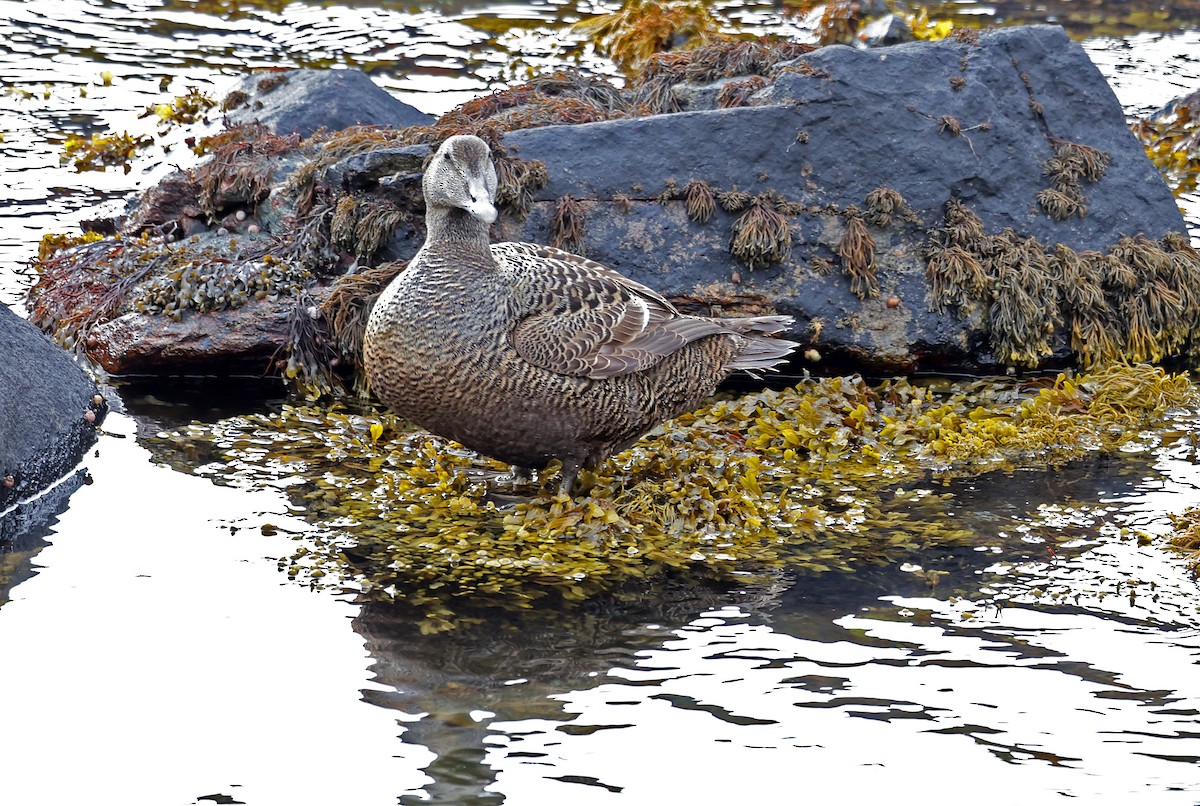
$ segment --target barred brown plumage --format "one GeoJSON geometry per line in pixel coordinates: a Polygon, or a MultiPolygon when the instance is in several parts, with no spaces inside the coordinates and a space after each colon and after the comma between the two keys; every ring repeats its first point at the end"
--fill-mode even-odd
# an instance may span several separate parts
{"type": "Polygon", "coordinates": [[[381,401],[417,425],[523,470],[540,469],[553,459],[562,460],[562,490],[568,493],[580,468],[593,468],[665,420],[697,407],[731,371],[771,369],[783,361],[797,344],[770,336],[788,329],[792,317],[766,316],[721,319],[683,315],[659,293],[595,262],[552,247],[526,243],[489,244],[488,227],[495,219],[495,173],[488,146],[476,136],[458,135],[444,141],[424,175],[427,239],[410,266],[384,290],[371,313],[364,341],[364,365],[370,386],[381,401]]]}

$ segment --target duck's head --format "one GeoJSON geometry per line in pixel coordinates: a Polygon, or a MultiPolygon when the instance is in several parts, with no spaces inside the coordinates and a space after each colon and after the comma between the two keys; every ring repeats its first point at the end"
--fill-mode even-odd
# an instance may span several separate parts
{"type": "Polygon", "coordinates": [[[472,135],[457,135],[444,140],[426,169],[423,179],[423,189],[427,206],[462,209],[486,225],[495,221],[497,214],[494,202],[497,185],[497,177],[488,146],[482,139],[472,135]]]}

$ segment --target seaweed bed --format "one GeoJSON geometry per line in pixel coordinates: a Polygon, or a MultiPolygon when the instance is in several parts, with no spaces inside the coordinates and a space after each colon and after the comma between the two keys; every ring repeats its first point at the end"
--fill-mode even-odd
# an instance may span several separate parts
{"type": "MultiPolygon", "coordinates": [[[[504,467],[374,409],[290,405],[271,415],[238,417],[157,435],[159,453],[173,454],[219,483],[285,488],[298,513],[316,528],[296,537],[299,548],[279,565],[292,579],[353,590],[366,599],[415,607],[423,630],[438,631],[478,620],[478,612],[569,605],[615,596],[674,577],[744,586],[781,570],[814,574],[905,562],[925,552],[968,548],[973,534],[955,526],[953,495],[940,488],[950,479],[1017,467],[1059,466],[1083,455],[1153,448],[1183,440],[1200,393],[1189,378],[1146,365],[1110,365],[1085,375],[1035,382],[1006,379],[918,384],[901,378],[872,385],[857,377],[808,379],[789,389],[715,398],[707,407],[665,424],[589,478],[590,492],[573,499],[533,487],[516,496],[498,496],[492,483],[504,467]]],[[[925,571],[936,585],[937,570],[925,571]]]]}

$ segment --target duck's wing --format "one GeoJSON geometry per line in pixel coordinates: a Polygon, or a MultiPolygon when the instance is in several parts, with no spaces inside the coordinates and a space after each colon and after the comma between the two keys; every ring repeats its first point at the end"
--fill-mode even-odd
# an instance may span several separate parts
{"type": "Polygon", "coordinates": [[[525,243],[502,243],[491,246],[499,268],[512,285],[511,316],[517,323],[509,338],[520,357],[532,364],[565,375],[595,378],[615,377],[646,369],[690,342],[707,335],[729,331],[714,321],[683,315],[659,293],[593,261],[552,247],[525,243]]]}

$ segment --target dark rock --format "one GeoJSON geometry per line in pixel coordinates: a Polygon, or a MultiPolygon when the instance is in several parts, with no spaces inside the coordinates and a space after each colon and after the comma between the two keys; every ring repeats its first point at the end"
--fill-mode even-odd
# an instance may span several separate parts
{"type": "Polygon", "coordinates": [[[97,346],[88,353],[102,368],[115,375],[166,374],[170,373],[231,375],[242,374],[260,375],[271,372],[273,360],[282,356],[288,330],[288,321],[297,299],[287,297],[276,300],[251,300],[241,308],[185,315],[177,322],[165,316],[139,313],[129,313],[96,326],[91,332],[97,346]]]}
{"type": "Polygon", "coordinates": [[[232,126],[257,121],[279,136],[295,132],[306,138],[319,130],[336,131],[357,125],[374,125],[398,128],[432,123],[432,117],[395,98],[372,82],[366,74],[356,70],[293,69],[279,72],[255,73],[243,78],[225,98],[227,122],[232,126]]]}
{"type": "MultiPolygon", "coordinates": [[[[1145,235],[1134,247],[1184,252],[1177,236],[1168,247],[1157,240],[1186,230],[1174,198],[1128,128],[1118,101],[1085,53],[1056,26],[1005,29],[869,50],[830,45],[729,88],[766,87],[736,100],[753,106],[520,129],[504,134],[499,152],[507,176],[546,177],[521,187],[493,230],[494,238],[564,245],[559,209],[570,209],[585,223],[579,247],[589,256],[663,292],[690,311],[706,314],[792,313],[805,362],[824,368],[890,373],[921,370],[996,371],[1012,366],[1046,368],[1096,357],[1080,346],[1068,284],[1047,257],[1063,249],[1110,257],[1123,236],[1145,235]],[[971,248],[997,257],[972,301],[950,304],[930,283],[930,256],[945,245],[945,215],[960,206],[982,222],[971,248]],[[1016,336],[999,330],[1004,264],[1028,265],[1044,286],[1016,336]],[[1066,149],[1087,155],[1093,166],[1055,173],[1066,149]],[[706,189],[724,202],[690,203],[685,194],[706,189]],[[897,206],[880,215],[881,193],[897,206]]],[[[347,270],[410,258],[423,238],[419,175],[427,148],[428,130],[411,139],[393,132],[354,132],[304,147],[266,143],[196,169],[203,183],[237,192],[214,207],[216,222],[249,210],[242,232],[228,234],[228,250],[248,248],[250,223],[259,228],[269,255],[251,254],[241,262],[270,258],[280,278],[269,291],[279,302],[210,313],[166,282],[167,313],[182,313],[181,320],[130,312],[133,292],[85,334],[89,353],[113,373],[259,372],[292,348],[288,322],[299,277],[316,300],[324,299],[330,281],[347,270]]],[[[1175,321],[1171,333],[1130,335],[1131,309],[1142,292],[1109,284],[1102,324],[1119,354],[1137,361],[1200,353],[1200,324],[1175,321]],[[1153,349],[1121,352],[1153,340],[1153,349]]],[[[186,179],[177,177],[130,220],[172,220],[186,237],[195,227],[186,179]]],[[[221,246],[208,235],[195,243],[206,277],[219,273],[221,246]]],[[[1186,296],[1200,302],[1200,256],[1182,254],[1192,288],[1186,296]]],[[[474,107],[509,116],[520,109],[499,94],[474,107]]],[[[681,96],[699,105],[715,104],[720,87],[681,96]]],[[[67,319],[52,305],[43,305],[48,330],[67,319]]],[[[463,117],[449,116],[451,128],[501,120],[463,117]]],[[[146,265],[125,239],[125,266],[146,265]]],[[[1165,278],[1140,276],[1134,283],[1147,290],[1165,278]]],[[[565,87],[539,102],[552,111],[565,87]]],[[[163,260],[177,272],[184,250],[163,260]]],[[[132,268],[111,281],[132,284],[132,268]]],[[[161,302],[132,308],[154,314],[161,302]]],[[[579,94],[561,108],[578,111],[579,94]]]]}
{"type": "MultiPolygon", "coordinates": [[[[1008,228],[1051,247],[1059,242],[1078,250],[1104,250],[1123,235],[1141,232],[1152,238],[1186,230],[1177,203],[1127,127],[1116,97],[1081,48],[1056,27],[1042,26],[984,32],[977,43],[950,40],[862,51],[846,46],[828,46],[799,59],[797,72],[785,72],[755,100],[764,106],[515,131],[504,142],[525,158],[543,161],[551,178],[524,224],[507,223],[502,237],[546,242],[556,200],[568,195],[584,202],[587,220],[586,254],[674,297],[710,299],[715,309],[734,292],[766,297],[781,311],[797,316],[798,337],[854,366],[889,372],[926,368],[993,369],[1002,362],[987,354],[982,319],[932,313],[922,251],[927,229],[940,224],[947,199],[958,198],[979,216],[991,235],[1008,228]],[[737,215],[719,209],[706,225],[688,220],[682,200],[659,204],[661,192],[700,179],[716,190],[776,191],[806,210],[790,218],[792,245],[790,258],[751,272],[729,253],[730,230],[737,215]],[[830,211],[863,208],[867,194],[882,185],[900,191],[916,219],[872,228],[880,295],[859,300],[843,273],[821,274],[810,267],[814,257],[838,266],[837,246],[845,230],[845,218],[830,211]],[[1111,163],[1098,183],[1082,182],[1087,214],[1056,221],[1039,207],[1036,194],[1050,186],[1042,167],[1055,154],[1053,138],[1084,144],[1109,155],[1111,163]]],[[[1061,341],[1054,349],[1061,359],[1069,353],[1061,341]]]]}
{"type": "Polygon", "coordinates": [[[430,154],[430,148],[425,145],[382,148],[349,156],[324,169],[319,181],[322,185],[347,191],[376,187],[382,180],[389,180],[398,176],[420,176],[425,158],[430,154]]]}
{"type": "Polygon", "coordinates": [[[906,22],[896,15],[890,13],[871,21],[860,30],[856,37],[857,43],[866,47],[879,47],[906,43],[914,41],[915,37],[912,31],[906,22]]]}
{"type": "Polygon", "coordinates": [[[95,428],[106,410],[105,404],[95,402],[97,387],[65,352],[6,306],[0,304],[0,344],[4,344],[4,359],[0,363],[0,535],[11,540],[18,529],[7,521],[26,523],[29,518],[18,502],[36,495],[63,477],[80,462],[84,453],[95,441],[95,428]]]}

